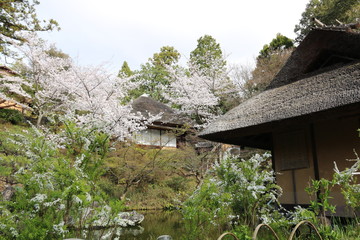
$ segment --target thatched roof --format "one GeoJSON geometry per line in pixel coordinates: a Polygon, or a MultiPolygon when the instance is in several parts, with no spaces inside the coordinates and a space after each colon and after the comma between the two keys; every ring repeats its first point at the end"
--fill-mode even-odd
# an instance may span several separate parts
{"type": "MultiPolygon", "coordinates": [[[[338,109],[356,104],[356,109],[360,110],[360,35],[341,31],[332,32],[327,30],[316,30],[308,35],[292,55],[266,91],[244,102],[221,117],[200,133],[200,137],[210,140],[235,144],[244,144],[248,136],[258,136],[262,134],[272,132],[272,127],[277,123],[297,119],[306,116],[311,116],[331,110],[338,109]],[[339,56],[336,62],[330,63],[333,58],[339,56]],[[314,42],[312,46],[310,40],[314,42]],[[326,63],[321,66],[321,62],[326,63]]],[[[250,144],[255,147],[268,147],[263,140],[264,145],[257,139],[250,144]]]]}
{"type": "Polygon", "coordinates": [[[275,77],[269,85],[268,89],[272,89],[298,80],[304,78],[310,73],[315,71],[337,63],[348,63],[358,59],[360,59],[360,33],[348,32],[346,27],[345,29],[338,28],[335,30],[331,28],[322,28],[320,29],[316,29],[310,32],[293,53],[284,66],[275,77]]]}
{"type": "Polygon", "coordinates": [[[5,66],[1,65],[0,68],[0,75],[4,75],[2,74],[14,76],[18,75],[19,74],[15,72],[9,68],[5,66]]]}
{"type": "Polygon", "coordinates": [[[162,103],[155,100],[150,97],[146,96],[143,95],[134,100],[131,105],[133,109],[133,112],[139,113],[143,117],[147,119],[151,116],[155,116],[161,113],[161,117],[154,122],[154,123],[158,124],[171,125],[183,125],[185,122],[184,118],[174,109],[162,103]]]}

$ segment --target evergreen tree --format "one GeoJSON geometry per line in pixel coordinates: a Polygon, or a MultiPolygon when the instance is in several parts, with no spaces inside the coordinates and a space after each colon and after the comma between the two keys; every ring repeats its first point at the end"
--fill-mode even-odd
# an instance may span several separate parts
{"type": "Polygon", "coordinates": [[[251,69],[245,66],[234,68],[232,75],[235,81],[241,90],[242,100],[243,101],[265,90],[266,88],[276,75],[282,67],[292,52],[294,45],[293,41],[285,36],[284,36],[279,33],[276,36],[269,44],[265,44],[263,48],[256,59],[256,65],[255,69],[251,69]]]}
{"type": "Polygon", "coordinates": [[[36,12],[35,6],[39,4],[39,0],[1,0],[0,3],[0,53],[5,54],[9,54],[7,47],[13,40],[21,42],[25,40],[20,33],[27,31],[45,31],[52,30],[59,25],[55,20],[51,19],[44,25],[41,24],[42,21],[38,19],[36,12]]]}
{"type": "Polygon", "coordinates": [[[193,68],[197,69],[197,74],[201,76],[206,77],[209,85],[208,88],[215,96],[219,98],[219,106],[220,112],[216,113],[216,115],[222,114],[230,109],[236,105],[237,105],[237,100],[239,96],[235,86],[231,80],[228,75],[227,64],[225,57],[219,43],[217,43],[216,39],[209,35],[205,35],[197,40],[198,43],[196,48],[190,53],[190,62],[193,68]]]}
{"type": "Polygon", "coordinates": [[[360,17],[360,0],[311,0],[307,5],[305,10],[302,14],[299,24],[296,25],[294,31],[297,35],[296,42],[300,42],[315,25],[313,19],[315,18],[319,20],[326,25],[338,25],[337,20],[343,23],[351,23],[356,21],[356,19],[360,17]]]}
{"type": "Polygon", "coordinates": [[[208,75],[216,73],[226,72],[226,61],[224,57],[219,43],[216,42],[216,39],[209,35],[205,35],[197,40],[198,43],[196,48],[190,54],[190,60],[193,64],[197,65],[200,70],[202,70],[203,74],[208,75]],[[216,69],[213,68],[216,67],[216,69]]]}
{"type": "Polygon", "coordinates": [[[166,103],[167,101],[164,96],[163,91],[168,86],[170,82],[170,78],[168,70],[170,68],[176,68],[178,61],[180,57],[180,53],[172,46],[165,46],[161,48],[159,53],[154,53],[153,57],[148,59],[150,60],[141,66],[141,70],[136,72],[137,76],[133,80],[141,83],[139,87],[131,91],[130,98],[134,99],[142,95],[142,94],[146,94],[158,101],[166,103]]]}
{"type": "Polygon", "coordinates": [[[133,75],[134,74],[131,70],[127,62],[125,61],[124,61],[122,66],[118,74],[118,77],[129,77],[133,75]]]}
{"type": "Polygon", "coordinates": [[[269,43],[271,44],[265,44],[263,48],[259,53],[258,59],[261,58],[267,58],[271,56],[274,52],[283,50],[291,48],[294,46],[293,40],[292,40],[285,36],[279,33],[278,33],[274,39],[269,43]]]}

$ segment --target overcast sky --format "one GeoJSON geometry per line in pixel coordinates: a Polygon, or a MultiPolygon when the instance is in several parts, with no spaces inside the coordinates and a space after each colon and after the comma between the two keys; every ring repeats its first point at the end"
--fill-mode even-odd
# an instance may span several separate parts
{"type": "Polygon", "coordinates": [[[309,0],[184,0],[42,0],[38,10],[38,16],[42,19],[52,18],[58,21],[61,27],[60,31],[40,35],[51,42],[56,43],[57,47],[77,60],[80,65],[96,65],[105,63],[109,64],[111,70],[117,71],[121,66],[123,61],[127,61],[132,70],[139,69],[141,64],[146,63],[151,56],[163,46],[172,46],[180,52],[183,64],[189,56],[190,52],[196,48],[198,38],[207,34],[215,38],[223,50],[228,56],[227,60],[229,63],[252,64],[264,44],[268,43],[279,33],[294,39],[295,35],[293,31],[294,27],[298,22],[309,0]]]}

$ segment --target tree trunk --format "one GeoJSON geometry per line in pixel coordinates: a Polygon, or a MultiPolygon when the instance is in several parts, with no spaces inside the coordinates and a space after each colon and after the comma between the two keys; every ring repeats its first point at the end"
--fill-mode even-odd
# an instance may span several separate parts
{"type": "Polygon", "coordinates": [[[43,114],[41,113],[39,113],[37,121],[36,126],[38,129],[40,127],[43,116],[43,114]]]}

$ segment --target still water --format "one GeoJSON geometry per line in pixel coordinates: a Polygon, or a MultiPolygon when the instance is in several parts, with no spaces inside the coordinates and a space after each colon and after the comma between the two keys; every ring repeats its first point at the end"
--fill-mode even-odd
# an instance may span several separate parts
{"type": "Polygon", "coordinates": [[[175,240],[181,238],[185,231],[184,226],[182,220],[182,216],[180,212],[176,211],[145,211],[140,213],[144,214],[144,219],[139,227],[137,227],[138,231],[131,231],[133,229],[128,229],[129,231],[124,231],[124,235],[121,235],[120,239],[133,240],[150,240],[154,239],[156,240],[158,236],[165,235],[170,235],[175,240]]]}
{"type": "Polygon", "coordinates": [[[185,230],[183,222],[181,213],[178,211],[136,211],[144,215],[144,220],[139,226],[135,227],[98,230],[87,232],[86,237],[82,233],[78,233],[80,238],[80,234],[87,240],[104,239],[109,240],[116,239],[114,233],[120,234],[117,239],[122,240],[156,240],[159,236],[164,235],[169,235],[175,240],[184,239],[181,237],[185,235],[185,230]]]}

